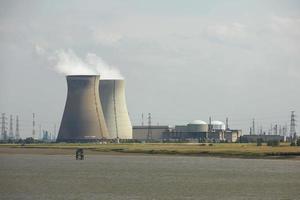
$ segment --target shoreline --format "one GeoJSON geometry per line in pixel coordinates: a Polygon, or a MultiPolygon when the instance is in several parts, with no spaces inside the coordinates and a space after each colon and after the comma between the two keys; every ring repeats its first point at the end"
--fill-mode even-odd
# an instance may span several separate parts
{"type": "Polygon", "coordinates": [[[129,156],[133,155],[150,156],[176,156],[199,157],[207,157],[226,158],[249,159],[261,159],[284,160],[289,160],[300,161],[300,151],[292,152],[267,152],[269,153],[246,152],[235,150],[237,151],[213,151],[197,149],[195,147],[194,151],[184,151],[179,149],[177,150],[164,148],[158,149],[152,148],[142,148],[143,146],[137,149],[116,148],[117,144],[109,147],[111,148],[101,148],[88,145],[87,146],[75,145],[74,146],[70,145],[53,146],[45,145],[27,145],[23,146],[17,145],[0,145],[0,155],[14,155],[18,154],[27,155],[75,155],[75,150],[78,148],[83,148],[85,155],[116,155],[129,156]]]}

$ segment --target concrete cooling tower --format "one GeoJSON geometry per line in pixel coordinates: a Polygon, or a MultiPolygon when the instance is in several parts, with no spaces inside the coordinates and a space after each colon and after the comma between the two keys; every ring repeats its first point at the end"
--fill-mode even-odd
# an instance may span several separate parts
{"type": "Polygon", "coordinates": [[[66,77],[67,81],[68,89],[66,104],[57,139],[58,143],[59,142],[90,141],[99,139],[108,138],[108,133],[104,118],[99,96],[99,75],[74,75],[66,77]]]}
{"type": "Polygon", "coordinates": [[[125,139],[132,139],[132,127],[128,113],[126,104],[125,91],[125,84],[124,80],[100,80],[100,85],[99,90],[100,98],[106,123],[109,133],[109,138],[112,139],[116,138],[125,139]]]}

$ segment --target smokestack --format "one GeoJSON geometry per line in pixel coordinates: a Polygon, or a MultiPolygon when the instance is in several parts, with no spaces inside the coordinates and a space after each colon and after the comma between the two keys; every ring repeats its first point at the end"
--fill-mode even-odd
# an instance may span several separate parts
{"type": "Polygon", "coordinates": [[[100,102],[99,93],[99,75],[73,75],[71,76],[66,76],[68,88],[67,100],[66,101],[65,108],[58,135],[57,140],[59,142],[68,142],[92,140],[102,139],[108,137],[108,133],[104,118],[103,113],[100,102]]]}
{"type": "Polygon", "coordinates": [[[123,79],[107,79],[103,80],[100,80],[100,84],[99,89],[100,98],[106,123],[109,133],[109,138],[112,139],[118,138],[123,139],[132,139],[132,127],[128,113],[126,102],[125,91],[125,83],[123,79]]]}

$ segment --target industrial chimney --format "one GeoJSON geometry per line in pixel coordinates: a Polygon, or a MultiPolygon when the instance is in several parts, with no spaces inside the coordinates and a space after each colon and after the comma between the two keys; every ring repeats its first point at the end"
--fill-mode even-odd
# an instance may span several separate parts
{"type": "Polygon", "coordinates": [[[67,81],[68,89],[66,104],[57,139],[58,142],[92,141],[92,140],[103,139],[108,137],[108,133],[103,114],[99,97],[99,75],[74,75],[66,77],[67,81]]]}
{"type": "Polygon", "coordinates": [[[114,80],[116,79],[110,79],[108,80],[100,80],[100,85],[99,90],[101,105],[102,103],[103,112],[108,130],[110,139],[132,139],[132,127],[128,113],[126,102],[125,93],[125,84],[124,80],[120,79],[114,80]]]}

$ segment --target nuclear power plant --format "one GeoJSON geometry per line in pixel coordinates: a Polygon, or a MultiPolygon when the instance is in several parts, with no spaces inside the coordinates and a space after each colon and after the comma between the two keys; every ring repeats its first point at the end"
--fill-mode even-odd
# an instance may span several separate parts
{"type": "Polygon", "coordinates": [[[67,98],[57,140],[59,142],[89,141],[94,140],[104,139],[109,137],[109,135],[105,121],[100,101],[99,94],[99,75],[74,75],[66,77],[67,81],[68,90],[67,94],[67,98]]]}
{"type": "MultiPolygon", "coordinates": [[[[133,141],[165,141],[176,142],[180,141],[191,142],[195,141],[202,142],[223,142],[252,141],[257,140],[257,135],[253,134],[242,136],[242,131],[238,129],[231,129],[228,125],[228,117],[225,123],[221,121],[213,120],[209,116],[209,123],[201,120],[194,120],[186,124],[173,126],[165,125],[151,125],[151,113],[149,113],[147,125],[144,125],[142,114],[142,122],[141,126],[132,126],[127,108],[125,90],[125,81],[122,79],[101,79],[99,75],[70,75],[66,77],[68,89],[66,103],[59,131],[57,138],[57,142],[90,142],[102,140],[111,140],[119,142],[119,139],[133,139],[133,141]]],[[[271,134],[263,137],[264,141],[271,139],[276,139],[286,141],[278,135],[271,134]]],[[[4,124],[1,133],[5,139],[5,117],[2,117],[2,124],[4,124]]],[[[33,130],[32,135],[35,136],[35,122],[33,113],[33,130]]],[[[292,112],[291,123],[291,127],[294,127],[294,116],[292,112]]],[[[254,119],[252,130],[255,130],[254,119]]]]}
{"type": "Polygon", "coordinates": [[[125,81],[122,79],[107,79],[101,80],[99,75],[73,75],[66,77],[68,89],[65,107],[57,139],[58,142],[70,142],[93,141],[109,139],[130,139],[143,140],[143,134],[147,135],[145,139],[150,140],[160,140],[195,139],[203,141],[211,140],[218,141],[228,141],[235,142],[240,135],[240,130],[229,130],[222,121],[211,121],[207,123],[201,120],[195,120],[185,125],[176,125],[173,129],[166,126],[156,128],[150,125],[142,127],[132,127],[127,108],[125,93],[125,81]]]}
{"type": "Polygon", "coordinates": [[[68,89],[66,104],[57,139],[58,142],[90,141],[108,139],[132,139],[132,127],[127,108],[125,93],[125,81],[122,79],[118,79],[100,80],[100,75],[71,75],[73,76],[66,76],[68,89]]]}
{"type": "Polygon", "coordinates": [[[119,138],[124,139],[132,139],[132,127],[127,108],[126,104],[125,89],[125,81],[121,79],[115,80],[114,78],[109,80],[100,80],[99,90],[100,98],[101,103],[105,120],[109,135],[108,138],[111,139],[119,138]]]}

